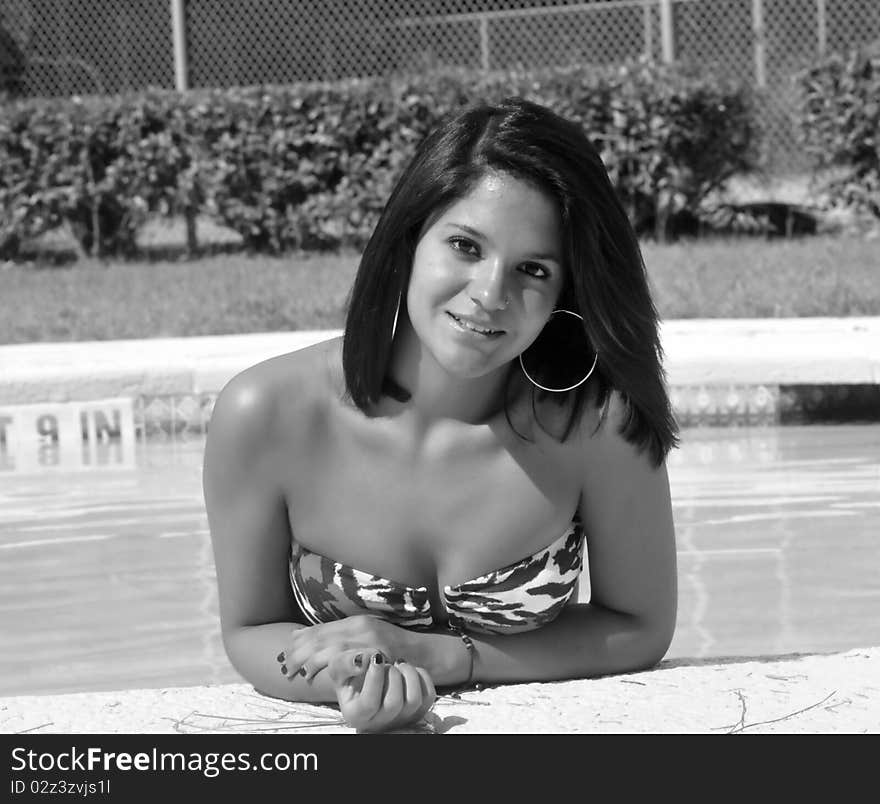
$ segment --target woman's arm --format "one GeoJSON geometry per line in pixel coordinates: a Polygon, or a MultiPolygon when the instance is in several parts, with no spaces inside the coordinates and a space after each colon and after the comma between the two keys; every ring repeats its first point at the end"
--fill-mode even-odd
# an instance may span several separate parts
{"type": "Polygon", "coordinates": [[[277,416],[266,370],[263,363],[236,376],[220,393],[212,414],[204,455],[203,487],[216,567],[222,637],[227,654],[234,668],[260,692],[274,697],[302,701],[336,701],[334,688],[326,673],[319,674],[310,684],[300,677],[285,678],[275,657],[288,645],[291,632],[305,621],[289,587],[288,563],[291,540],[285,498],[280,484],[279,455],[282,440],[276,436],[277,416]]]}
{"type": "MultiPolygon", "coordinates": [[[[359,730],[374,731],[404,726],[421,718],[435,700],[434,682],[421,667],[389,662],[381,649],[382,642],[360,641],[350,650],[341,645],[326,654],[327,663],[307,678],[285,670],[292,633],[309,630],[289,585],[288,566],[291,538],[287,506],[281,482],[284,467],[296,457],[294,433],[282,433],[274,401],[271,360],[238,374],[223,390],[214,407],[205,451],[203,487],[215,558],[222,634],[226,652],[235,669],[262,694],[287,700],[338,703],[345,721],[359,730]]],[[[296,401],[285,393],[286,422],[296,401]]],[[[300,429],[306,434],[310,429],[305,419],[300,429]]]]}
{"type": "MultiPolygon", "coordinates": [[[[581,515],[586,534],[591,595],[589,604],[568,605],[554,622],[533,631],[507,636],[475,636],[475,680],[487,682],[539,681],[586,677],[633,671],[653,666],[663,658],[674,634],[677,604],[677,575],[674,531],[668,479],[665,465],[655,469],[646,454],[641,454],[618,433],[623,403],[613,394],[606,419],[596,434],[583,436],[581,515]]],[[[439,633],[426,635],[429,659],[425,665],[439,687],[465,681],[460,660],[454,661],[457,636],[439,633]]]]}

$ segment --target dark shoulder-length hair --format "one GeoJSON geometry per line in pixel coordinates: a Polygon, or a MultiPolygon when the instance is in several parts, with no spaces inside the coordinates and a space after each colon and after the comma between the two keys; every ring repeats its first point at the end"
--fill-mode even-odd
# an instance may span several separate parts
{"type": "Polygon", "coordinates": [[[626,407],[619,433],[629,442],[647,451],[658,466],[677,441],[677,428],[666,389],[656,314],[638,241],[598,153],[579,125],[523,98],[509,98],[496,105],[473,105],[448,118],[423,141],[393,190],[361,258],[349,300],[343,339],[343,368],[348,395],[364,412],[383,396],[396,312],[407,288],[417,243],[425,221],[466,195],[487,172],[504,172],[533,184],[556,200],[561,217],[567,281],[557,306],[581,313],[589,341],[598,352],[598,364],[589,382],[566,394],[553,393],[554,401],[567,405],[568,419],[562,439],[570,435],[589,397],[605,414],[612,389],[618,391],[626,407]]]}

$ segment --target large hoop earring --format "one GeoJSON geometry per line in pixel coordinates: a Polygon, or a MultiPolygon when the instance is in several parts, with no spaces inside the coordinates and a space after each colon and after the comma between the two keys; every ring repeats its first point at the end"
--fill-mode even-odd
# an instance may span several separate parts
{"type": "Polygon", "coordinates": [[[402,291],[399,297],[395,313],[392,326],[391,341],[393,341],[396,334],[397,327],[399,314],[402,298],[402,291]]]}
{"type": "Polygon", "coordinates": [[[586,339],[582,324],[584,320],[580,314],[566,309],[556,309],[551,314],[550,318],[536,341],[518,356],[522,372],[533,385],[542,390],[557,393],[561,393],[573,390],[586,382],[594,372],[598,361],[598,352],[594,350],[594,356],[591,366],[584,376],[577,381],[573,381],[570,358],[583,350],[583,343],[586,339]],[[554,373],[560,379],[556,383],[552,382],[554,373]]]}

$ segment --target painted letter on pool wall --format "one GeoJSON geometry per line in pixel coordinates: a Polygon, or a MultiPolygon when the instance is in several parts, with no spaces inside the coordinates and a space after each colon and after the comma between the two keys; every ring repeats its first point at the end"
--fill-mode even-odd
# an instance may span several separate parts
{"type": "Polygon", "coordinates": [[[82,402],[52,403],[6,406],[0,407],[0,471],[44,471],[47,467],[69,469],[112,467],[134,467],[135,438],[132,401],[129,397],[82,402]]]}

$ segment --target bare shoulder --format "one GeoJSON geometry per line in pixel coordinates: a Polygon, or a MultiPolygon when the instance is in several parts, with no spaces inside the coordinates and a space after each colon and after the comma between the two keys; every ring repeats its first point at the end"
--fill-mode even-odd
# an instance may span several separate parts
{"type": "Polygon", "coordinates": [[[260,362],[238,373],[222,389],[216,400],[209,425],[208,441],[223,441],[238,451],[239,458],[246,458],[256,452],[263,452],[268,448],[277,449],[299,435],[314,433],[317,426],[326,415],[333,397],[341,392],[341,373],[340,338],[334,338],[305,348],[260,362]]]}
{"type": "Polygon", "coordinates": [[[622,434],[630,412],[629,403],[619,391],[611,390],[603,405],[597,405],[593,399],[589,400],[578,426],[576,440],[583,462],[585,479],[601,486],[620,481],[620,474],[624,473],[630,479],[637,475],[652,475],[659,469],[663,470],[665,466],[655,467],[647,450],[641,449],[622,434]]]}
{"type": "MultiPolygon", "coordinates": [[[[241,371],[224,386],[217,399],[209,425],[204,454],[203,490],[217,569],[221,623],[225,637],[243,627],[258,624],[303,620],[291,593],[286,570],[291,537],[288,507],[287,467],[293,455],[304,455],[297,447],[306,442],[332,386],[334,361],[339,345],[325,343],[267,360],[241,371]]],[[[238,662],[247,663],[237,652],[238,662]]]]}
{"type": "MultiPolygon", "coordinates": [[[[603,556],[626,564],[625,556],[646,551],[645,542],[650,542],[658,560],[669,562],[669,549],[674,550],[674,533],[668,475],[665,461],[655,465],[648,450],[630,442],[621,432],[629,415],[628,403],[619,392],[611,392],[606,404],[592,413],[593,421],[586,417],[581,433],[581,511],[585,525],[592,538],[590,562],[603,556]]],[[[602,587],[601,595],[613,596],[609,589],[602,587]]]]}

